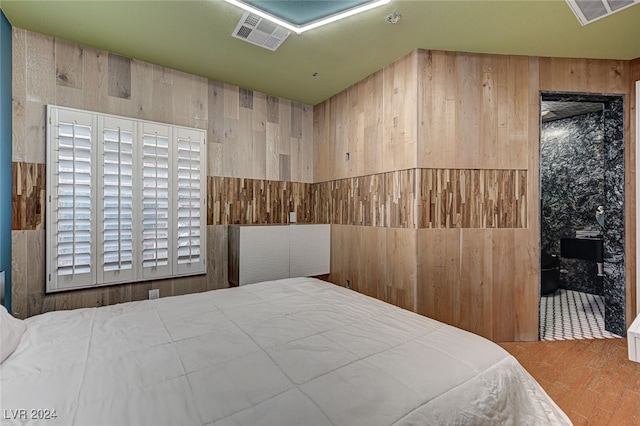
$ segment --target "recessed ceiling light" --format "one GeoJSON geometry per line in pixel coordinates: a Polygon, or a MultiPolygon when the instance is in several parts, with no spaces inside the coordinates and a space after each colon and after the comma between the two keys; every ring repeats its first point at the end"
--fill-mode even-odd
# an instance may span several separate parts
{"type": "Polygon", "coordinates": [[[380,0],[372,1],[336,14],[302,25],[297,25],[272,15],[258,8],[239,0],[224,0],[227,2],[249,12],[259,16],[298,34],[305,32],[310,30],[363,12],[383,5],[388,3],[392,0],[380,0]]]}

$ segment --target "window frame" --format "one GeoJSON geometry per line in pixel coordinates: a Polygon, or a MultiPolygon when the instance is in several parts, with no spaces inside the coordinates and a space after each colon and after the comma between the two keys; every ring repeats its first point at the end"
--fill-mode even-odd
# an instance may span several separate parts
{"type": "MultiPolygon", "coordinates": [[[[207,270],[206,193],[206,130],[51,105],[47,105],[46,151],[47,156],[46,209],[46,292],[50,293],[71,290],[204,274],[207,270]],[[90,272],[85,274],[58,275],[59,211],[59,124],[73,121],[80,125],[91,125],[91,199],[90,272]],[[114,176],[105,171],[105,130],[113,131],[114,126],[118,127],[118,161],[114,167],[118,167],[118,184],[123,176],[120,172],[123,165],[121,130],[132,133],[131,154],[131,238],[132,252],[131,269],[105,271],[105,225],[108,221],[105,217],[105,175],[114,176]],[[167,207],[168,262],[165,266],[143,267],[143,258],[144,164],[144,148],[143,139],[146,132],[159,132],[168,139],[167,159],[168,169],[167,207]],[[182,154],[187,156],[189,166],[196,162],[199,167],[196,171],[191,168],[187,184],[190,190],[191,201],[189,215],[195,210],[197,215],[187,231],[189,237],[187,243],[198,255],[190,262],[178,264],[178,189],[179,141],[185,135],[189,138],[188,150],[182,150],[182,154]],[[195,195],[199,195],[199,209],[195,208],[195,195]]],[[[119,201],[117,212],[117,231],[118,245],[125,241],[122,231],[129,223],[121,219],[122,209],[119,201]]],[[[119,194],[122,189],[115,189],[119,194]]]]}

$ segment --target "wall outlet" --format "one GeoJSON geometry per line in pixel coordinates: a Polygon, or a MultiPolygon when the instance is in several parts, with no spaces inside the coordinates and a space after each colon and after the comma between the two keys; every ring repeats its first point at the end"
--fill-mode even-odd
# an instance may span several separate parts
{"type": "Polygon", "coordinates": [[[348,289],[351,289],[351,284],[350,280],[346,280],[346,285],[344,286],[348,289]]]}
{"type": "Polygon", "coordinates": [[[289,212],[289,223],[296,223],[297,221],[297,213],[295,212],[289,212]]]}
{"type": "Polygon", "coordinates": [[[159,289],[151,289],[153,290],[149,290],[149,299],[158,299],[159,297],[159,289]]]}

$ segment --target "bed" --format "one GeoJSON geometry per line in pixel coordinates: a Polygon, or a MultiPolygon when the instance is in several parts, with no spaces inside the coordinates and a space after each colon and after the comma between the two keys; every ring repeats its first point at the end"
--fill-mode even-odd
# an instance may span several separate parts
{"type": "Polygon", "coordinates": [[[2,424],[83,425],[306,425],[434,425],[451,424],[514,425],[571,424],[570,420],[510,354],[486,339],[346,289],[312,278],[291,278],[208,292],[94,308],[45,313],[25,320],[26,329],[16,348],[0,366],[2,424]]]}

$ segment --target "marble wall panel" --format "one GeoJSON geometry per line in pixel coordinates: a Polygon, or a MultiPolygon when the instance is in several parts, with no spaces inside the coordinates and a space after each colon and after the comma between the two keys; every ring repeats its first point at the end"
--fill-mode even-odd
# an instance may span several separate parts
{"type": "MultiPolygon", "coordinates": [[[[577,230],[589,229],[600,230],[595,218],[596,207],[605,204],[605,173],[604,124],[602,111],[543,123],[541,129],[540,165],[542,210],[541,225],[541,251],[560,256],[560,242],[562,238],[574,238],[577,230]]],[[[596,276],[597,272],[596,265],[591,262],[561,257],[561,269],[566,272],[561,275],[561,287],[572,290],[602,295],[602,288],[598,288],[596,276]]]]}

